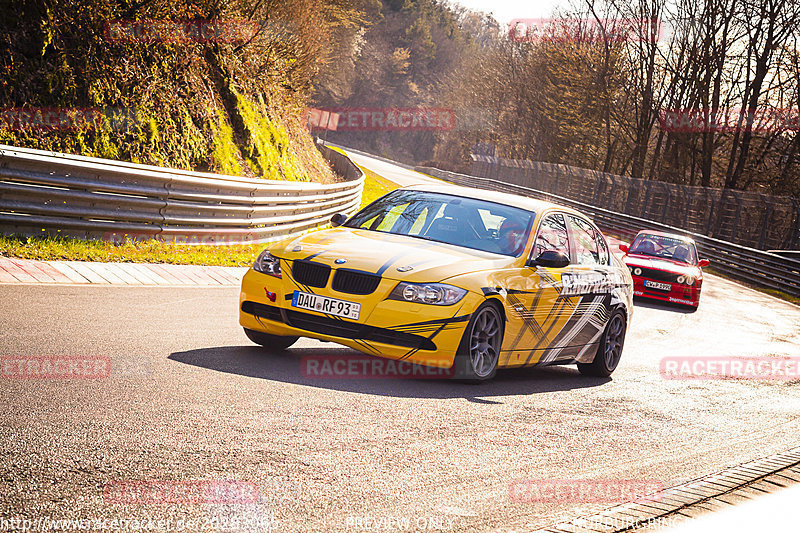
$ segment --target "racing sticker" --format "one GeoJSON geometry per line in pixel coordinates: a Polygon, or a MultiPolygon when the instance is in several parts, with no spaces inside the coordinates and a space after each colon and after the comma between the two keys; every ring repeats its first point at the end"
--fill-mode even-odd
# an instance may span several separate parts
{"type": "Polygon", "coordinates": [[[620,277],[616,273],[612,276],[605,272],[593,271],[588,272],[566,272],[561,275],[561,284],[562,288],[560,293],[562,297],[583,295],[590,294],[606,294],[611,292],[620,282],[615,278],[620,277]]]}

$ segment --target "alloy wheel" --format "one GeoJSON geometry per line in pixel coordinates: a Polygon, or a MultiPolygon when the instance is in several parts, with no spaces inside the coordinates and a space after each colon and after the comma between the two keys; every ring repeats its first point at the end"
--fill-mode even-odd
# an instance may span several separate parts
{"type": "Polygon", "coordinates": [[[480,378],[484,378],[490,375],[496,367],[499,355],[500,345],[502,336],[500,316],[494,307],[488,306],[480,310],[478,315],[474,320],[470,336],[470,362],[475,375],[480,378]]]}

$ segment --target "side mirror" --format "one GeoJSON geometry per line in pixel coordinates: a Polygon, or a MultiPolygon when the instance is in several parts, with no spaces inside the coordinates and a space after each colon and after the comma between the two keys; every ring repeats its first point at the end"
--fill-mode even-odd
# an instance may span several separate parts
{"type": "Polygon", "coordinates": [[[700,261],[699,259],[698,266],[701,268],[708,267],[710,264],[709,260],[705,259],[701,259],[700,261]]]}
{"type": "Polygon", "coordinates": [[[618,247],[620,251],[627,255],[629,252],[629,246],[626,244],[619,244],[618,247]]]}
{"type": "Polygon", "coordinates": [[[341,225],[346,221],[348,217],[345,214],[341,213],[337,213],[333,215],[331,219],[331,223],[332,227],[337,227],[341,225]]]}
{"type": "Polygon", "coordinates": [[[555,250],[546,250],[539,255],[536,259],[527,262],[527,266],[539,266],[549,268],[562,268],[567,266],[570,264],[570,260],[567,256],[560,252],[555,250]]]}

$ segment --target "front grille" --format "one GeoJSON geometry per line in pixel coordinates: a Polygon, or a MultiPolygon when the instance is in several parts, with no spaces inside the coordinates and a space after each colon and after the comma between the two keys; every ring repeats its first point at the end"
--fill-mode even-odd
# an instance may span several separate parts
{"type": "Polygon", "coordinates": [[[332,287],[335,291],[346,293],[360,295],[365,295],[370,294],[375,291],[380,283],[381,279],[379,275],[345,269],[338,269],[334,275],[332,287]]]}
{"type": "MultiPolygon", "coordinates": [[[[678,274],[663,271],[654,269],[646,268],[641,268],[642,273],[637,276],[656,281],[668,282],[673,283],[677,282],[678,274]]],[[[634,269],[638,267],[634,267],[634,269]]]]}
{"type": "Polygon", "coordinates": [[[324,288],[327,284],[331,268],[329,266],[314,262],[299,260],[294,260],[292,268],[292,277],[299,283],[311,287],[324,288]]]}
{"type": "Polygon", "coordinates": [[[436,346],[430,339],[417,335],[341,320],[332,319],[327,317],[318,316],[291,310],[285,310],[287,321],[290,326],[321,334],[350,339],[359,339],[393,345],[426,350],[436,350],[436,346]]]}
{"type": "Polygon", "coordinates": [[[243,312],[266,319],[278,322],[283,322],[283,320],[279,308],[250,301],[244,301],[241,308],[243,312]]]}

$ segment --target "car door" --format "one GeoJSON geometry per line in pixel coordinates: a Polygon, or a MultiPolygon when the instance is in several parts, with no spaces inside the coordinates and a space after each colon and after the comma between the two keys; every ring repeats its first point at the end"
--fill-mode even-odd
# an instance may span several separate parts
{"type": "Polygon", "coordinates": [[[571,268],[562,278],[562,296],[577,298],[576,309],[557,344],[579,348],[576,359],[581,362],[591,362],[610,315],[611,292],[614,284],[608,246],[601,232],[585,218],[575,214],[567,214],[571,240],[573,244],[575,261],[571,268]]]}
{"type": "MultiPolygon", "coordinates": [[[[577,298],[561,298],[561,280],[563,275],[571,269],[571,265],[564,268],[550,268],[539,266],[524,266],[506,280],[506,299],[508,306],[506,330],[500,361],[502,366],[522,366],[553,360],[544,359],[551,346],[558,338],[574,311],[577,298]]],[[[568,257],[573,257],[566,214],[558,212],[550,212],[542,215],[529,257],[533,259],[546,250],[560,251],[568,257]]],[[[565,358],[577,356],[577,350],[559,350],[565,358]]]]}

